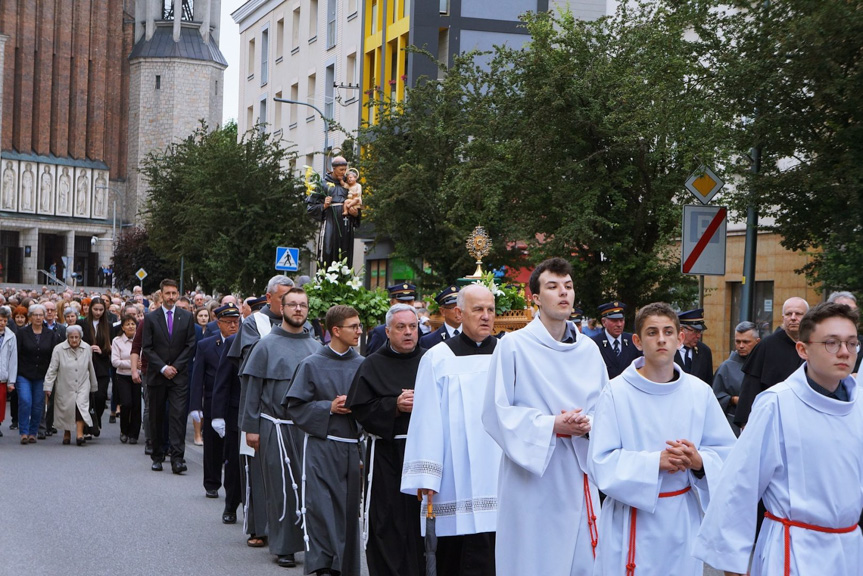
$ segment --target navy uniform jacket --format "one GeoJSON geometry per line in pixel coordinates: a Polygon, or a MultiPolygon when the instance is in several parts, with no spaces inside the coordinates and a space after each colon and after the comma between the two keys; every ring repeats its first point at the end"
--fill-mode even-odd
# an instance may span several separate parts
{"type": "MultiPolygon", "coordinates": [[[[699,343],[693,348],[691,369],[688,373],[700,379],[709,385],[712,383],[714,374],[713,368],[712,353],[711,349],[705,344],[699,343]]],[[[679,349],[675,354],[675,362],[686,371],[684,361],[679,349]]]]}
{"type": "Polygon", "coordinates": [[[225,419],[227,430],[239,433],[238,421],[240,398],[240,383],[237,363],[227,356],[237,334],[227,337],[220,347],[220,356],[213,386],[212,400],[211,419],[225,419]]]}
{"type": "Polygon", "coordinates": [[[449,334],[446,329],[446,325],[441,325],[441,327],[434,331],[420,338],[419,343],[420,346],[425,349],[429,349],[438,344],[448,339],[449,338],[449,334]]]}
{"type": "Polygon", "coordinates": [[[615,353],[611,343],[607,340],[605,331],[603,329],[598,335],[591,337],[597,344],[607,368],[609,379],[613,379],[619,375],[637,358],[642,356],[642,352],[632,343],[632,334],[624,332],[620,335],[621,345],[621,351],[619,355],[615,353]]]}
{"type": "Polygon", "coordinates": [[[385,325],[379,325],[371,331],[368,343],[366,349],[366,356],[370,355],[383,346],[388,340],[385,329],[385,325]]]}
{"type": "Polygon", "coordinates": [[[206,418],[211,418],[212,408],[212,399],[216,373],[219,363],[223,344],[221,334],[202,339],[198,344],[191,383],[190,411],[202,410],[206,418]]]}

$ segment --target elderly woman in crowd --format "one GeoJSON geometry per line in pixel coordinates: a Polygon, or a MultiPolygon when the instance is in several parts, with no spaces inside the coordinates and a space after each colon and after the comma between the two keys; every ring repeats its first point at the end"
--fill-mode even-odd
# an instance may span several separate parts
{"type": "Polygon", "coordinates": [[[76,444],[80,446],[84,444],[84,425],[92,426],[89,410],[89,396],[97,390],[98,384],[93,364],[91,347],[82,341],[83,330],[80,326],[72,325],[67,328],[67,339],[54,348],[44,383],[45,394],[49,396],[54,392],[55,420],[55,427],[64,430],[63,445],[70,444],[72,428],[76,430],[76,444]]]}
{"type": "Polygon", "coordinates": [[[60,341],[56,331],[47,329],[44,324],[45,308],[39,304],[32,304],[28,311],[29,324],[17,332],[18,356],[18,372],[16,386],[18,397],[18,426],[22,444],[36,443],[38,430],[44,407],[43,385],[54,347],[60,341]]]}
{"type": "Polygon", "coordinates": [[[126,315],[121,322],[122,333],[112,340],[112,363],[116,370],[114,378],[113,395],[121,409],[119,414],[121,435],[119,440],[123,443],[137,444],[141,426],[141,405],[142,395],[140,383],[133,382],[131,374],[131,349],[137,327],[137,321],[134,315],[126,315]]]}
{"type": "Polygon", "coordinates": [[[65,309],[63,314],[64,322],[67,327],[76,325],[78,320],[78,314],[76,310],[71,306],[67,306],[65,309]]]}
{"type": "Polygon", "coordinates": [[[93,298],[89,306],[87,316],[84,320],[80,320],[78,325],[82,327],[84,342],[90,345],[93,363],[98,383],[98,388],[92,400],[92,406],[95,412],[95,422],[93,426],[93,434],[98,436],[102,425],[102,417],[108,397],[108,391],[111,369],[111,344],[114,333],[113,325],[106,313],[107,309],[103,300],[99,298],[93,298]]]}
{"type": "Polygon", "coordinates": [[[17,306],[12,310],[13,319],[15,326],[20,329],[24,327],[27,323],[28,309],[23,306],[17,306]]]}
{"type": "MultiPolygon", "coordinates": [[[[0,306],[0,426],[5,419],[6,399],[7,386],[10,390],[14,390],[17,374],[17,338],[8,325],[11,315],[10,309],[6,306],[0,306]]],[[[0,431],[0,437],[4,436],[1,429],[0,431]]]]}

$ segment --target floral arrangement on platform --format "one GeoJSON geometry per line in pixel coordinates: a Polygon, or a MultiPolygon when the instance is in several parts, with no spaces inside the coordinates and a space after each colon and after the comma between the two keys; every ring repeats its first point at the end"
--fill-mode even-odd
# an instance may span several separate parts
{"type": "MultiPolygon", "coordinates": [[[[528,305],[523,286],[507,284],[503,285],[496,283],[493,272],[485,272],[480,279],[473,282],[473,284],[479,284],[487,287],[495,297],[496,314],[499,315],[509,312],[527,309],[528,305]]],[[[437,313],[439,308],[436,302],[433,301],[429,306],[429,312],[433,314],[437,313]]]]}
{"type": "Polygon", "coordinates": [[[346,305],[351,306],[359,312],[360,320],[365,327],[370,328],[382,323],[389,308],[389,300],[385,291],[381,289],[369,290],[362,285],[362,281],[347,265],[347,259],[331,263],[327,268],[321,262],[312,281],[304,286],[309,298],[309,317],[323,319],[328,309],[334,305],[346,305]]]}

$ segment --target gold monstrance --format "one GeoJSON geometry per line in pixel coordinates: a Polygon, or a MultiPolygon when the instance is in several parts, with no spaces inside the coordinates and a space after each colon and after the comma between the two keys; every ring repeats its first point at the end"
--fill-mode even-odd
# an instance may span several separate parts
{"type": "Polygon", "coordinates": [[[473,275],[466,278],[477,279],[481,278],[483,274],[482,265],[482,259],[490,253],[491,249],[492,243],[487,233],[482,226],[477,226],[469,236],[466,242],[466,247],[469,254],[476,259],[477,267],[473,275]]]}

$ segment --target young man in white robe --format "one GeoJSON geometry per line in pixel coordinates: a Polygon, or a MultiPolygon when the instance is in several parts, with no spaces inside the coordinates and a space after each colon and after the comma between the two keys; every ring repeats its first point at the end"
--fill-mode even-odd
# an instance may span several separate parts
{"type": "Polygon", "coordinates": [[[575,303],[570,263],[561,258],[551,258],[534,269],[528,281],[533,300],[540,310],[539,315],[525,328],[508,335],[500,341],[493,354],[483,412],[483,422],[487,431],[503,450],[498,492],[499,508],[496,542],[497,576],[536,574],[546,576],[590,576],[593,572],[597,517],[600,503],[596,489],[586,475],[590,419],[602,389],[608,382],[606,366],[596,343],[580,333],[568,319],[575,303]]]}
{"type": "Polygon", "coordinates": [[[796,350],[805,363],[786,380],[757,395],[748,423],[727,461],[695,544],[694,555],[730,576],[747,573],[755,531],[758,499],[763,499],[767,512],[756,542],[750,576],[799,575],[863,576],[863,539],[857,525],[863,505],[863,406],[858,399],[858,384],[851,375],[858,353],[857,312],[843,304],[825,302],[808,311],[801,320],[796,350]]]}
{"type": "MultiPolygon", "coordinates": [[[[400,491],[410,495],[424,494],[422,510],[426,510],[426,499],[431,495],[436,521],[438,574],[450,576],[495,576],[494,535],[497,524],[497,492],[501,450],[483,428],[481,416],[489,366],[497,340],[492,334],[495,315],[495,300],[491,292],[484,286],[474,284],[459,290],[457,305],[463,316],[462,333],[425,352],[417,372],[412,415],[408,429],[400,491]]],[[[417,518],[425,535],[425,519],[417,518]]]]}
{"type": "Polygon", "coordinates": [[[710,387],[675,365],[674,356],[683,340],[678,316],[666,303],[654,303],[641,308],[637,314],[633,342],[644,353],[603,390],[596,408],[589,449],[590,473],[598,488],[606,494],[599,522],[599,542],[594,572],[596,576],[623,575],[702,576],[703,563],[690,553],[706,507],[725,460],[736,439],[710,387]]]}

